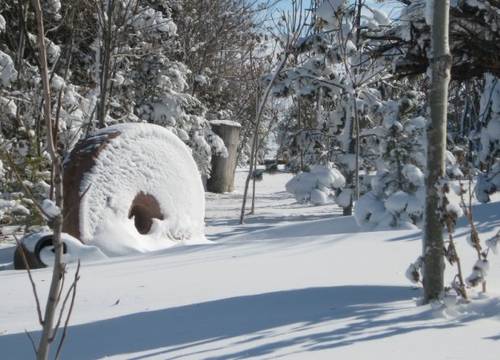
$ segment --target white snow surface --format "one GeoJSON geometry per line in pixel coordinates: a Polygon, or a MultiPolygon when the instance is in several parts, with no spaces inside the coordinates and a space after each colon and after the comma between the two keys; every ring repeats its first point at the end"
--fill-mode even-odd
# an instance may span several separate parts
{"type": "MultiPolygon", "coordinates": [[[[256,214],[248,217],[245,225],[239,226],[237,219],[245,172],[237,172],[236,192],[229,194],[207,194],[207,234],[216,244],[171,248],[152,254],[82,263],[75,305],[61,359],[329,359],[355,360],[364,359],[468,359],[497,360],[500,333],[500,260],[491,256],[488,283],[488,296],[472,295],[472,304],[445,308],[415,305],[422,292],[408,284],[404,272],[421,252],[421,234],[417,231],[399,230],[362,233],[352,217],[338,217],[340,210],[333,206],[311,207],[297,204],[292,196],[281,189],[291,176],[287,174],[265,175],[257,185],[256,214]]],[[[2,359],[24,359],[34,357],[25,329],[37,340],[40,332],[30,285],[24,271],[0,271],[0,283],[3,295],[0,304],[0,350],[2,359]]],[[[482,238],[494,236],[500,225],[499,201],[474,207],[474,215],[482,238]]],[[[466,223],[459,221],[456,240],[466,274],[470,273],[477,259],[464,240],[466,223]]],[[[32,271],[42,299],[47,295],[51,269],[32,271]]],[[[68,280],[76,268],[69,264],[68,280]]],[[[448,266],[447,281],[454,275],[448,266]]]]}
{"type": "Polygon", "coordinates": [[[212,125],[225,125],[235,127],[241,128],[241,124],[235,121],[227,120],[211,120],[210,123],[212,125]]]}
{"type": "Polygon", "coordinates": [[[182,243],[194,244],[206,241],[204,234],[204,190],[197,168],[189,149],[179,138],[163,127],[150,124],[121,124],[102,129],[96,136],[108,132],[120,131],[121,135],[111,140],[107,147],[100,153],[92,170],[84,176],[80,190],[83,195],[80,205],[80,226],[81,240],[85,243],[97,246],[105,253],[110,256],[158,250],[182,243]],[[158,202],[165,220],[154,219],[151,231],[147,234],[140,234],[135,227],[133,218],[128,218],[130,207],[135,196],[141,192],[154,196],[158,202]]]}

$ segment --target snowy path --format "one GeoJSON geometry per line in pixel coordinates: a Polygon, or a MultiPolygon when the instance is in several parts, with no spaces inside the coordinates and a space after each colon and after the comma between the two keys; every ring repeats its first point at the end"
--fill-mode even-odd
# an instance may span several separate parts
{"type": "MultiPolygon", "coordinates": [[[[285,191],[285,183],[293,176],[287,173],[264,174],[264,180],[256,183],[256,209],[255,214],[247,216],[243,226],[239,226],[239,219],[243,194],[244,184],[247,174],[247,170],[237,169],[235,183],[235,192],[223,194],[206,193],[207,204],[206,209],[206,235],[211,240],[216,240],[223,237],[246,233],[250,231],[267,229],[274,226],[306,221],[325,219],[341,214],[341,209],[334,204],[313,207],[297,204],[293,195],[285,191]]],[[[249,194],[247,205],[248,212],[250,208],[251,198],[249,194]]]]}
{"type": "MultiPolygon", "coordinates": [[[[408,230],[359,233],[352,218],[331,217],[329,208],[321,208],[318,216],[313,214],[314,208],[300,208],[278,188],[280,176],[263,181],[258,215],[249,221],[248,229],[263,229],[256,232],[247,232],[230,220],[233,212],[238,212],[238,194],[223,195],[221,201],[208,200],[207,222],[213,238],[220,237],[216,244],[173,248],[148,256],[131,257],[84,265],[74,313],[62,359],[236,359],[419,359],[498,359],[500,335],[500,299],[492,295],[500,290],[500,261],[494,257],[489,286],[491,295],[453,314],[414,305],[420,291],[411,288],[404,277],[404,271],[420,250],[420,234],[408,230]],[[215,235],[218,226],[225,235],[236,235],[229,237],[215,235]],[[281,225],[272,226],[271,220],[275,215],[281,225]],[[310,221],[315,215],[320,220],[310,221]],[[299,221],[301,215],[308,221],[299,221]]],[[[31,357],[31,349],[24,330],[39,334],[29,285],[24,272],[2,271],[0,277],[2,296],[0,303],[0,359],[26,359],[31,357]]],[[[475,214],[481,219],[481,230],[490,235],[500,227],[500,202],[477,207],[475,214]]],[[[47,290],[49,270],[36,271],[36,282],[44,294],[47,290]]],[[[471,253],[462,251],[465,266],[468,270],[472,262],[471,253]]],[[[467,246],[462,235],[458,240],[461,250],[467,246]]]]}

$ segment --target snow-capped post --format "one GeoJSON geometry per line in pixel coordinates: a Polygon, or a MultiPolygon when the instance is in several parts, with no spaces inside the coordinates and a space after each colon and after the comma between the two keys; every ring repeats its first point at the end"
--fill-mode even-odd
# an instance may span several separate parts
{"type": "MultiPolygon", "coordinates": [[[[42,8],[39,0],[33,0],[38,35],[37,40],[40,74],[42,79],[43,91],[43,109],[47,134],[47,146],[52,164],[55,198],[55,206],[61,210],[63,200],[62,177],[62,166],[60,157],[58,153],[55,141],[56,137],[54,130],[52,118],[50,84],[48,69],[42,8]]],[[[43,329],[39,342],[36,355],[38,360],[44,360],[48,358],[50,345],[54,339],[55,330],[54,325],[57,307],[60,299],[65,268],[62,259],[63,251],[63,247],[61,239],[62,225],[63,220],[61,211],[60,210],[51,215],[50,224],[53,231],[54,262],[51,282],[42,324],[43,329]]]]}
{"type": "Polygon", "coordinates": [[[228,154],[227,158],[221,155],[212,155],[212,164],[211,175],[207,182],[207,190],[211,192],[218,193],[230,192],[234,190],[234,178],[236,166],[237,151],[241,126],[239,123],[232,121],[226,121],[214,120],[210,122],[212,130],[222,139],[227,149],[228,154]]]}
{"type": "Polygon", "coordinates": [[[431,56],[432,78],[431,90],[429,99],[430,105],[431,121],[427,130],[427,161],[426,194],[425,216],[423,250],[424,264],[423,269],[424,303],[440,299],[444,288],[444,245],[441,220],[438,208],[439,204],[439,181],[445,176],[445,164],[448,87],[450,79],[451,57],[449,46],[449,14],[450,0],[433,1],[427,0],[427,8],[432,10],[432,22],[431,26],[432,38],[432,52],[431,56]]]}

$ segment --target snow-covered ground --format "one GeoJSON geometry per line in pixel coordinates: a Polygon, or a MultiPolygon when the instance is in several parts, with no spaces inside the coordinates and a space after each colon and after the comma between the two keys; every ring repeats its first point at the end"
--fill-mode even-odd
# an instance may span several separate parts
{"type": "MultiPolygon", "coordinates": [[[[238,172],[236,193],[220,195],[207,194],[207,235],[215,244],[172,248],[148,255],[109,259],[99,262],[83,264],[75,308],[63,353],[63,359],[224,359],[379,359],[498,359],[500,355],[500,298],[494,294],[500,293],[500,259],[493,257],[489,280],[489,293],[469,305],[446,310],[415,305],[421,291],[410,287],[403,273],[420,252],[421,242],[418,232],[407,230],[360,233],[353,219],[338,216],[340,211],[332,206],[310,207],[297,204],[292,196],[284,192],[284,185],[291,176],[287,174],[264,175],[264,180],[257,184],[256,214],[248,218],[247,225],[240,226],[237,221],[244,173],[238,172]]],[[[31,289],[25,271],[0,271],[0,359],[24,359],[32,357],[32,350],[25,329],[37,337],[39,332],[31,289]]],[[[492,236],[500,227],[500,202],[475,207],[475,213],[483,237],[492,236]]],[[[473,255],[465,241],[466,227],[457,229],[459,250],[467,273],[473,264],[473,255]]],[[[33,272],[43,299],[47,292],[50,270],[44,269],[33,272]]]]}
{"type": "MultiPolygon", "coordinates": [[[[285,184],[293,177],[288,173],[264,174],[263,181],[256,181],[256,192],[257,196],[255,204],[256,214],[245,217],[245,225],[240,226],[239,221],[241,206],[241,202],[247,171],[239,168],[236,173],[235,184],[235,192],[223,194],[206,193],[207,204],[206,209],[206,234],[208,239],[217,240],[223,237],[245,233],[251,231],[268,229],[275,226],[314,220],[329,219],[342,213],[341,209],[332,204],[313,207],[296,203],[295,196],[285,191],[285,184]]],[[[247,204],[250,210],[251,197],[249,197],[247,204]]]]}

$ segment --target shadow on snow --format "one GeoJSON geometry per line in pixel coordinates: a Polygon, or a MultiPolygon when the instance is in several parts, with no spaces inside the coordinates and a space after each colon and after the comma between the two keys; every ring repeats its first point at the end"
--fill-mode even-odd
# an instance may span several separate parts
{"type": "MultiPolygon", "coordinates": [[[[395,307],[388,304],[398,301],[409,301],[406,306],[415,307],[411,299],[418,294],[408,287],[392,286],[334,286],[289,290],[223,299],[171,308],[132,314],[85,324],[70,326],[62,358],[85,359],[148,351],[146,357],[155,355],[171,359],[177,350],[195,351],[198,345],[209,348],[199,352],[211,352],[223,347],[224,354],[217,355],[217,359],[241,359],[249,357],[266,355],[298,345],[305,352],[350,345],[359,342],[394,336],[423,329],[458,326],[456,323],[448,322],[437,324],[431,321],[427,324],[423,321],[433,318],[429,312],[398,316],[395,307]],[[286,339],[273,339],[277,327],[288,326],[286,339]],[[245,351],[231,353],[232,345],[247,344],[245,351]],[[325,323],[346,319],[330,330],[325,330],[325,323]],[[266,339],[266,344],[251,344],[256,339],[266,339]],[[225,345],[215,344],[219,340],[225,340],[225,345]]],[[[0,336],[0,349],[8,359],[29,358],[32,354],[28,339],[24,333],[0,336]]],[[[33,334],[36,339],[40,336],[38,332],[33,334]]],[[[195,354],[186,353],[178,358],[195,354]]]]}

